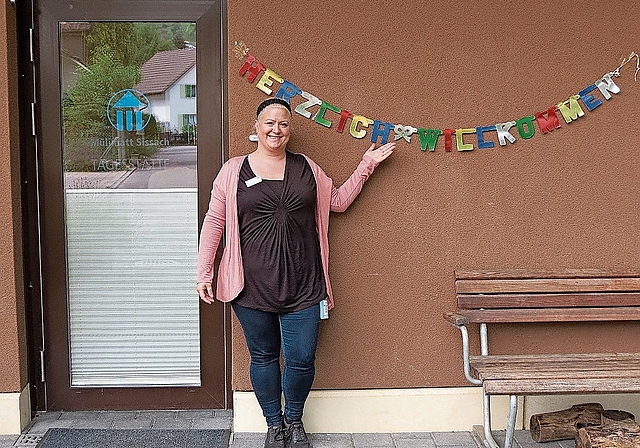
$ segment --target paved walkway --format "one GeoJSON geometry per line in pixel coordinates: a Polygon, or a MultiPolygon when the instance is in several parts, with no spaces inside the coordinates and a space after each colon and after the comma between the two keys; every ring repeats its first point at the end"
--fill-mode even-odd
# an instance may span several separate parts
{"type": "MultiPolygon", "coordinates": [[[[0,436],[0,448],[34,448],[49,428],[120,429],[232,429],[232,411],[224,410],[194,410],[190,411],[109,411],[83,412],[46,412],[37,416],[21,435],[0,436]]],[[[425,432],[423,433],[339,434],[310,434],[314,448],[477,448],[483,446],[474,432],[425,432]]],[[[545,443],[536,443],[532,441],[528,431],[516,431],[516,441],[514,448],[572,448],[576,446],[573,440],[545,443]]],[[[264,433],[238,433],[231,435],[229,448],[262,448],[264,439],[264,433]]],[[[504,432],[499,432],[497,438],[501,442],[504,437],[504,432]]]]}

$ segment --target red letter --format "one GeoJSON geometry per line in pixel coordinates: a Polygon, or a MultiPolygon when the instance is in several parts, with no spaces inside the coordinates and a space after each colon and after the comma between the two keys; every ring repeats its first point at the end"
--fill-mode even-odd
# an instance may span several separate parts
{"type": "Polygon", "coordinates": [[[535,118],[542,132],[546,134],[548,131],[552,131],[556,128],[561,128],[558,118],[555,113],[559,108],[556,106],[551,106],[545,113],[544,111],[535,113],[535,118]],[[545,119],[545,114],[548,116],[545,119]]]}
{"type": "Polygon", "coordinates": [[[255,57],[247,53],[246,57],[246,61],[240,69],[239,74],[242,78],[248,70],[250,73],[249,78],[248,76],[247,81],[251,84],[262,70],[263,72],[266,68],[261,62],[257,61],[255,57]],[[254,61],[258,65],[253,66],[254,61]]]}
{"type": "Polygon", "coordinates": [[[457,132],[453,129],[444,129],[443,132],[445,139],[445,151],[450,152],[452,151],[452,140],[451,136],[457,132]]]}
{"type": "Polygon", "coordinates": [[[344,129],[345,123],[346,125],[346,120],[353,117],[353,116],[349,111],[343,110],[340,112],[341,116],[339,122],[337,126],[336,131],[342,133],[344,129]]]}

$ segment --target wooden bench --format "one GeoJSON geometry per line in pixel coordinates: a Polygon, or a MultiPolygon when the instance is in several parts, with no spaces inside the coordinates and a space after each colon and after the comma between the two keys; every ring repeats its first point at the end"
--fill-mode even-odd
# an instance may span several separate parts
{"type": "Polygon", "coordinates": [[[515,324],[608,321],[640,321],[640,271],[584,270],[563,270],[455,271],[455,284],[457,303],[457,312],[444,314],[447,321],[459,329],[462,333],[464,373],[469,382],[483,387],[484,438],[491,448],[499,447],[491,432],[490,395],[510,395],[510,408],[504,446],[508,448],[512,445],[518,404],[517,397],[527,395],[607,393],[640,393],[640,353],[540,354],[496,355],[489,354],[488,339],[488,325],[507,323],[515,324]],[[470,356],[468,324],[479,324],[481,356],[470,356]]]}

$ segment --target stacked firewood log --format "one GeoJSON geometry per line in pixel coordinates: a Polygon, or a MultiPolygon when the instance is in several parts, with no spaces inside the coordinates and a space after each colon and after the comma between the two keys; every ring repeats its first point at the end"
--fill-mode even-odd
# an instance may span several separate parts
{"type": "Polygon", "coordinates": [[[577,448],[640,448],[640,426],[636,423],[634,415],[626,411],[614,410],[605,410],[600,403],[586,403],[572,406],[571,408],[559,411],[532,415],[530,422],[530,433],[535,442],[547,442],[575,438],[577,448]]]}

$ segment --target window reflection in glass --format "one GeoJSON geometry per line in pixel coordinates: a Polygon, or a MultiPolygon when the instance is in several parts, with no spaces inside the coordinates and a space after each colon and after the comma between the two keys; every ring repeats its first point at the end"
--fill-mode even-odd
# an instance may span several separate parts
{"type": "Polygon", "coordinates": [[[64,22],[60,24],[61,54],[61,74],[63,129],[63,157],[66,189],[125,188],[131,189],[196,187],[197,101],[195,23],[87,22],[64,22]]]}

